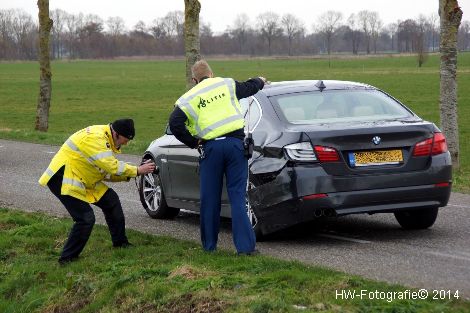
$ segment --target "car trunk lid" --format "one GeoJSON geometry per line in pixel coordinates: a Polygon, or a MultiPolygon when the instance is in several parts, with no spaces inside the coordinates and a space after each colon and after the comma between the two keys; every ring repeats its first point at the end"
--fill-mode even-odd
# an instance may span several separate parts
{"type": "Polygon", "coordinates": [[[433,137],[435,128],[432,123],[414,120],[413,122],[393,121],[351,123],[331,124],[326,124],[321,127],[317,125],[314,129],[303,131],[309,138],[326,172],[332,175],[349,175],[387,173],[422,170],[428,167],[430,163],[430,155],[418,156],[413,156],[413,150],[416,144],[433,137]],[[338,158],[333,157],[334,152],[328,147],[337,150],[338,158]]]}

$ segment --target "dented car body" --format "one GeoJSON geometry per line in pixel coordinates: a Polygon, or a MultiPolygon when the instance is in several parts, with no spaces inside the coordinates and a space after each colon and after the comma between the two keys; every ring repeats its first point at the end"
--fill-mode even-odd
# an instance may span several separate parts
{"type": "MultiPolygon", "coordinates": [[[[426,228],[432,226],[438,214],[438,208],[446,205],[450,195],[452,179],[451,161],[444,136],[434,124],[423,120],[390,95],[374,87],[359,83],[339,81],[291,81],[271,84],[252,97],[239,101],[245,110],[246,132],[251,134],[255,144],[253,156],[249,161],[250,175],[247,194],[247,212],[258,235],[268,234],[296,224],[327,216],[338,216],[362,213],[393,213],[402,227],[412,229],[426,228]]],[[[142,158],[155,160],[160,170],[158,174],[150,174],[142,177],[139,190],[142,203],[150,216],[158,218],[175,216],[182,209],[199,212],[199,198],[198,151],[185,146],[167,131],[165,135],[152,142],[142,158]]],[[[224,190],[221,215],[230,218],[230,209],[227,195],[224,190]]]]}

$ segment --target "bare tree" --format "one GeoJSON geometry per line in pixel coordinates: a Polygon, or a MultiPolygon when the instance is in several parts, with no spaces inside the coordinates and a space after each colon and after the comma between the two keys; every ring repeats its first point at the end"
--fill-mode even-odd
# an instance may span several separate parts
{"type": "Polygon", "coordinates": [[[102,25],[104,24],[104,20],[99,16],[95,14],[88,14],[83,17],[84,25],[85,26],[88,24],[98,24],[102,25]]]}
{"type": "Polygon", "coordinates": [[[417,55],[418,67],[421,67],[425,62],[428,58],[428,52],[427,50],[425,37],[426,31],[429,27],[429,25],[425,16],[421,14],[418,18],[417,25],[417,30],[415,38],[415,44],[417,55]]]}
{"type": "Polygon", "coordinates": [[[127,48],[123,49],[127,55],[133,56],[134,55],[149,55],[154,54],[155,50],[155,44],[154,37],[150,33],[144,21],[139,20],[130,31],[125,41],[127,48]]]}
{"type": "Polygon", "coordinates": [[[452,160],[453,168],[459,169],[459,144],[458,123],[457,100],[457,82],[456,78],[457,62],[457,35],[459,26],[461,22],[463,12],[460,7],[457,0],[439,0],[440,30],[440,89],[440,119],[442,130],[446,136],[448,145],[452,160]]]}
{"type": "Polygon", "coordinates": [[[380,18],[378,12],[370,12],[369,17],[369,22],[371,34],[371,37],[374,49],[374,52],[376,55],[377,51],[377,42],[379,35],[381,29],[383,25],[383,23],[380,18]]]}
{"type": "Polygon", "coordinates": [[[271,55],[272,49],[272,43],[274,39],[282,34],[282,30],[279,23],[280,19],[276,13],[270,12],[266,12],[261,14],[257,16],[258,22],[258,26],[262,36],[267,40],[268,46],[268,55],[271,55]]]}
{"type": "Polygon", "coordinates": [[[358,52],[360,41],[361,31],[360,33],[359,22],[357,16],[353,13],[348,17],[347,21],[347,25],[349,28],[349,32],[348,37],[351,41],[352,49],[352,53],[356,55],[358,52]]]}
{"type": "Polygon", "coordinates": [[[123,41],[124,43],[124,37],[126,30],[125,22],[123,18],[117,16],[115,17],[109,17],[106,21],[107,28],[108,38],[107,38],[109,42],[106,48],[106,55],[114,57],[115,56],[123,55],[125,54],[123,50],[124,46],[123,41]]]}
{"type": "Polygon", "coordinates": [[[166,29],[164,20],[161,18],[157,18],[159,19],[155,19],[152,21],[152,25],[150,26],[150,30],[153,35],[157,40],[160,38],[166,37],[167,35],[167,31],[166,29]]]}
{"type": "Polygon", "coordinates": [[[59,59],[62,57],[63,45],[64,30],[65,22],[65,18],[67,14],[66,12],[60,9],[56,9],[51,12],[51,17],[53,21],[52,36],[52,53],[53,57],[59,59]]]}
{"type": "Polygon", "coordinates": [[[133,31],[135,32],[144,34],[147,33],[147,28],[145,22],[141,20],[139,20],[134,26],[133,31]]]}
{"type": "Polygon", "coordinates": [[[12,22],[13,10],[0,10],[0,58],[5,59],[11,58],[15,53],[15,46],[14,41],[12,35],[12,22]]]}
{"type": "Polygon", "coordinates": [[[82,58],[102,58],[108,56],[110,56],[107,47],[107,43],[105,39],[104,31],[103,20],[97,16],[93,15],[86,15],[85,18],[85,23],[82,27],[78,29],[78,38],[79,42],[78,49],[79,56],[82,58]]]}
{"type": "Polygon", "coordinates": [[[288,55],[291,56],[292,54],[292,43],[295,37],[302,33],[303,33],[304,29],[303,23],[295,16],[292,14],[286,14],[282,17],[281,21],[284,31],[287,36],[288,40],[288,55]]]}
{"type": "Polygon", "coordinates": [[[78,39],[79,31],[83,24],[83,14],[80,13],[79,15],[69,14],[65,15],[66,35],[66,43],[68,54],[69,59],[75,59],[78,55],[78,39]]]}
{"type": "Polygon", "coordinates": [[[201,47],[200,54],[208,54],[213,53],[215,52],[213,48],[218,45],[215,41],[214,34],[210,23],[205,23],[200,17],[199,22],[200,26],[199,30],[200,36],[200,43],[201,47]]]}
{"type": "Polygon", "coordinates": [[[37,107],[35,129],[41,131],[46,132],[48,129],[49,112],[52,86],[51,79],[50,57],[49,52],[50,47],[49,43],[50,33],[53,23],[49,16],[49,0],[38,0],[37,4],[39,9],[39,27],[40,39],[39,43],[40,49],[39,48],[40,77],[40,88],[37,107]]]}
{"type": "Polygon", "coordinates": [[[193,86],[191,68],[194,63],[200,59],[200,55],[199,53],[200,49],[199,32],[199,14],[201,9],[201,5],[198,0],[184,0],[185,4],[184,34],[185,42],[186,64],[186,87],[188,90],[193,86]]]}
{"type": "Polygon", "coordinates": [[[156,40],[157,45],[157,49],[163,54],[163,53],[175,55],[184,53],[184,25],[185,13],[181,11],[172,11],[168,13],[163,17],[153,20],[150,30],[156,40]]]}
{"type": "Polygon", "coordinates": [[[106,24],[108,28],[108,33],[112,36],[118,36],[124,33],[125,31],[125,22],[123,18],[121,17],[110,17],[106,20],[106,24]]]}
{"type": "Polygon", "coordinates": [[[371,33],[371,29],[369,21],[369,16],[370,16],[372,12],[365,10],[361,10],[363,11],[358,12],[358,20],[360,25],[361,25],[363,32],[365,41],[366,49],[367,54],[370,54],[370,49],[371,33]]]}
{"type": "Polygon", "coordinates": [[[428,21],[429,25],[431,34],[431,38],[432,44],[431,44],[433,53],[435,50],[436,45],[437,47],[436,40],[437,36],[439,27],[439,15],[435,13],[433,13],[429,16],[428,21]]]}
{"type": "Polygon", "coordinates": [[[395,46],[395,44],[394,44],[398,28],[398,24],[396,23],[389,23],[391,24],[387,24],[384,28],[385,33],[390,37],[390,50],[393,51],[395,46]]]}
{"type": "Polygon", "coordinates": [[[328,55],[331,54],[333,38],[336,31],[341,24],[342,18],[342,13],[337,11],[332,11],[330,10],[320,15],[316,29],[324,36],[328,55]]]}
{"type": "Polygon", "coordinates": [[[470,22],[468,21],[463,21],[460,26],[459,29],[459,35],[458,42],[459,50],[464,51],[469,49],[470,37],[470,22]]]}
{"type": "MultiPolygon", "coordinates": [[[[208,24],[199,19],[200,53],[207,54],[248,54],[252,56],[267,54],[287,54],[291,55],[340,52],[350,51],[354,54],[364,51],[368,52],[393,51],[415,53],[419,54],[418,62],[422,65],[424,52],[431,51],[436,44],[432,44],[439,36],[429,16],[404,20],[383,27],[377,13],[364,10],[349,16],[345,24],[335,23],[335,11],[326,12],[310,33],[306,34],[302,21],[291,14],[280,16],[270,12],[258,16],[256,22],[250,20],[246,14],[238,15],[233,24],[221,33],[215,33],[208,24]]],[[[152,24],[139,23],[129,30],[125,29],[123,20],[119,17],[111,17],[105,21],[97,15],[71,14],[58,9],[50,12],[54,25],[51,31],[51,57],[62,58],[111,58],[118,55],[126,56],[163,55],[185,56],[185,41],[183,36],[184,20],[184,11],[172,11],[154,20],[152,24]]],[[[0,10],[0,59],[36,59],[38,55],[38,26],[34,19],[25,12],[18,9],[0,10]]],[[[470,24],[462,20],[458,35],[458,50],[470,49],[470,24]]]]}
{"type": "Polygon", "coordinates": [[[200,37],[209,38],[211,38],[214,34],[210,23],[204,23],[201,19],[200,21],[200,37]]]}
{"type": "Polygon", "coordinates": [[[243,52],[243,47],[247,40],[247,36],[250,29],[249,22],[249,18],[247,14],[243,13],[238,15],[237,15],[236,19],[235,19],[233,27],[230,31],[231,35],[236,39],[238,43],[239,53],[242,54],[243,52]]]}
{"type": "Polygon", "coordinates": [[[183,34],[183,26],[185,18],[185,14],[181,11],[170,11],[165,17],[164,16],[162,21],[167,35],[173,37],[182,36],[183,34]]]}
{"type": "Polygon", "coordinates": [[[12,10],[10,30],[12,33],[12,38],[15,44],[16,48],[16,54],[18,58],[25,59],[32,59],[35,55],[35,45],[34,38],[31,37],[31,33],[36,32],[37,28],[33,21],[32,17],[23,10],[17,9],[12,10]]]}
{"type": "Polygon", "coordinates": [[[418,31],[418,26],[417,22],[411,19],[406,19],[408,20],[403,21],[398,24],[397,37],[397,46],[399,52],[416,52],[416,39],[418,31]]]}

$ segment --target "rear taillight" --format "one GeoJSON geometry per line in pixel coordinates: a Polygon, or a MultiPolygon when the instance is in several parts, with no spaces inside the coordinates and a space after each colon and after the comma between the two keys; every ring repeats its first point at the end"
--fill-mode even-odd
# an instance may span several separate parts
{"type": "Polygon", "coordinates": [[[335,162],[339,161],[339,155],[336,149],[329,147],[319,146],[315,146],[314,149],[317,156],[320,162],[335,162]]]}
{"type": "Polygon", "coordinates": [[[448,150],[445,136],[441,133],[435,133],[434,136],[434,140],[432,148],[432,155],[435,155],[447,152],[448,150]]]}
{"type": "Polygon", "coordinates": [[[414,148],[413,155],[414,156],[426,156],[430,155],[432,147],[433,138],[430,138],[423,141],[417,143],[414,148]]]}
{"type": "Polygon", "coordinates": [[[436,155],[447,152],[447,146],[445,136],[441,133],[434,133],[433,137],[417,143],[414,148],[413,156],[423,156],[436,155]]]}
{"type": "Polygon", "coordinates": [[[302,143],[297,143],[288,145],[284,147],[284,149],[291,160],[302,162],[312,162],[312,161],[316,162],[317,160],[312,145],[308,142],[300,142],[302,143]]]}

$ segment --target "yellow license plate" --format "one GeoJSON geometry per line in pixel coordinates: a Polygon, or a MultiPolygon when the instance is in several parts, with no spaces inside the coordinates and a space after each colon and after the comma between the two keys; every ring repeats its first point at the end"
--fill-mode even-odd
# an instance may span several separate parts
{"type": "Polygon", "coordinates": [[[349,153],[349,159],[351,167],[360,166],[386,165],[389,164],[398,164],[403,162],[403,157],[402,150],[378,150],[374,151],[353,152],[349,153]]]}

